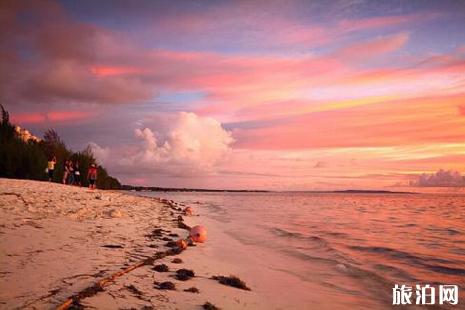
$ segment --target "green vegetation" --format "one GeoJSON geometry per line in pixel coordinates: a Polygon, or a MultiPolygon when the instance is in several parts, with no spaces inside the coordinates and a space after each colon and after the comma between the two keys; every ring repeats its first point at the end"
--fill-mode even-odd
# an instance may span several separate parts
{"type": "MultiPolygon", "coordinates": [[[[80,164],[81,180],[82,186],[88,186],[87,171],[90,164],[96,162],[90,147],[80,152],[74,152],[68,149],[55,130],[49,129],[44,135],[44,139],[38,142],[31,139],[25,142],[15,131],[15,125],[11,124],[9,118],[9,113],[0,105],[1,110],[0,131],[0,177],[40,180],[47,180],[48,177],[45,172],[48,159],[55,155],[57,159],[53,181],[58,182],[62,181],[65,160],[70,159],[74,162],[78,160],[80,164]]],[[[97,187],[101,189],[120,189],[121,185],[118,180],[108,175],[107,171],[99,164],[98,171],[97,187]]]]}

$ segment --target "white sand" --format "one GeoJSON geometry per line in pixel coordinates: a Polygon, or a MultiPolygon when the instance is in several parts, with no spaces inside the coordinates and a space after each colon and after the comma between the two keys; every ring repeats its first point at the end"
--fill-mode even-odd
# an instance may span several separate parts
{"type": "MultiPolygon", "coordinates": [[[[175,219],[179,212],[173,212],[170,207],[153,198],[137,197],[118,192],[92,190],[44,182],[0,179],[0,308],[54,309],[70,297],[103,278],[154,255],[155,251],[164,251],[166,242],[146,237],[155,228],[166,229],[165,237],[170,231],[186,238],[188,232],[178,228],[175,219]],[[118,245],[122,248],[107,248],[103,245],[118,245]]],[[[96,295],[80,300],[81,305],[102,309],[140,309],[145,306],[160,309],[200,309],[202,304],[209,301],[223,309],[260,308],[257,294],[253,291],[245,291],[221,285],[208,277],[215,275],[241,274],[237,267],[220,261],[208,250],[208,242],[189,249],[177,256],[185,261],[181,264],[170,263],[174,256],[170,256],[156,262],[168,264],[170,273],[159,273],[152,270],[152,266],[144,266],[124,275],[96,295]],[[174,271],[180,268],[194,269],[197,277],[184,282],[173,279],[174,271]],[[169,281],[176,283],[177,291],[162,291],[154,288],[154,281],[169,281]],[[183,292],[188,287],[198,287],[200,294],[183,292]],[[139,290],[140,294],[133,291],[130,286],[139,290]]],[[[186,220],[191,224],[202,223],[202,217],[192,217],[186,220]]]]}

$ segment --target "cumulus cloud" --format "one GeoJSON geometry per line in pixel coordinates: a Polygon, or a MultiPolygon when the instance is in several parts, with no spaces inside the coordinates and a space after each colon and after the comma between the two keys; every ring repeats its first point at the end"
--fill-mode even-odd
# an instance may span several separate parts
{"type": "Polygon", "coordinates": [[[110,150],[107,148],[100,147],[99,145],[93,142],[90,142],[89,145],[95,157],[100,163],[104,163],[107,162],[108,159],[110,154],[109,155],[110,150]]]}
{"type": "Polygon", "coordinates": [[[413,186],[430,187],[458,187],[465,186],[465,178],[457,171],[449,171],[441,169],[437,172],[432,174],[426,174],[426,173],[419,175],[417,180],[412,183],[413,186]]]}
{"type": "Polygon", "coordinates": [[[199,175],[214,172],[216,168],[228,155],[231,150],[231,145],[234,141],[231,133],[223,128],[220,122],[210,117],[201,117],[191,112],[181,112],[170,118],[174,121],[172,125],[166,132],[160,132],[148,127],[135,129],[134,134],[137,141],[136,147],[126,151],[104,148],[94,143],[91,146],[96,157],[106,165],[124,173],[130,172],[134,174],[159,173],[176,176],[199,175]]]}

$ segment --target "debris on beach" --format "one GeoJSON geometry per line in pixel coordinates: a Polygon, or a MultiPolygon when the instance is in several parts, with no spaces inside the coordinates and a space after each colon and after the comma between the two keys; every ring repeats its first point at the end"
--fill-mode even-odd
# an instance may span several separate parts
{"type": "Polygon", "coordinates": [[[203,309],[210,310],[220,310],[220,308],[216,306],[209,302],[206,302],[206,303],[202,305],[203,309]]]}
{"type": "Polygon", "coordinates": [[[121,245],[107,244],[106,245],[102,245],[102,247],[109,248],[121,248],[125,247],[121,245]]]}
{"type": "Polygon", "coordinates": [[[188,246],[196,246],[195,242],[193,241],[191,237],[190,236],[187,240],[188,246]]]}
{"type": "Polygon", "coordinates": [[[143,293],[133,285],[132,284],[127,286],[126,285],[126,289],[133,293],[134,294],[138,296],[144,295],[143,294],[143,293]]]}
{"type": "Polygon", "coordinates": [[[154,270],[158,272],[168,272],[169,270],[168,266],[165,264],[158,264],[160,265],[156,265],[153,267],[153,271],[154,270]]]}
{"type": "Polygon", "coordinates": [[[171,233],[169,234],[168,235],[168,236],[173,237],[178,237],[180,236],[176,233],[171,233]]]}
{"type": "Polygon", "coordinates": [[[195,275],[194,271],[188,269],[184,269],[184,268],[176,271],[175,279],[182,281],[186,281],[194,277],[195,277],[195,275]]]}
{"type": "Polygon", "coordinates": [[[173,248],[169,249],[171,250],[166,251],[166,255],[168,256],[172,256],[177,255],[181,253],[182,253],[183,249],[177,248],[179,247],[175,247],[173,248]]]}
{"type": "Polygon", "coordinates": [[[157,288],[161,290],[176,290],[175,284],[169,281],[167,281],[160,283],[156,282],[154,283],[158,286],[157,288]]]}
{"type": "Polygon", "coordinates": [[[186,207],[183,211],[184,215],[190,216],[193,215],[193,209],[190,207],[186,207]]]}
{"type": "Polygon", "coordinates": [[[177,243],[174,241],[170,241],[165,244],[167,247],[173,248],[178,247],[177,243]]]}
{"type": "Polygon", "coordinates": [[[246,283],[237,277],[232,275],[228,277],[226,276],[213,276],[211,279],[217,280],[220,283],[224,285],[230,286],[241,289],[246,290],[252,290],[248,287],[247,287],[246,283]]]}
{"type": "Polygon", "coordinates": [[[183,260],[179,258],[175,258],[170,262],[172,263],[179,264],[183,263],[183,260]]]}
{"type": "Polygon", "coordinates": [[[185,292],[197,293],[197,294],[201,292],[195,287],[191,287],[187,289],[184,289],[185,292]]]}
{"type": "Polygon", "coordinates": [[[172,241],[174,240],[168,237],[164,237],[162,238],[161,239],[161,240],[166,241],[172,241]]]}
{"type": "Polygon", "coordinates": [[[110,218],[120,218],[124,216],[123,212],[121,210],[115,209],[113,209],[107,212],[107,216],[110,218]]]}
{"type": "Polygon", "coordinates": [[[163,229],[157,228],[155,229],[150,233],[145,236],[151,239],[157,239],[163,237],[163,229]]]}
{"type": "Polygon", "coordinates": [[[181,239],[180,239],[176,241],[176,243],[178,247],[179,248],[183,250],[185,250],[186,249],[188,244],[187,243],[185,240],[181,239]]]}
{"type": "Polygon", "coordinates": [[[202,243],[206,241],[207,239],[207,231],[205,227],[204,226],[196,225],[198,226],[194,226],[190,231],[190,236],[193,241],[202,243]]]}
{"type": "Polygon", "coordinates": [[[78,310],[85,309],[85,308],[82,304],[77,301],[75,302],[74,302],[67,308],[70,310],[78,310]]]}

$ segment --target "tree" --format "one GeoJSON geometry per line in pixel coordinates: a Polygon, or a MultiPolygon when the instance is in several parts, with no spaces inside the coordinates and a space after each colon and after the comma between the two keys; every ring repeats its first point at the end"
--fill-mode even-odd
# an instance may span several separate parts
{"type": "MultiPolygon", "coordinates": [[[[24,141],[17,136],[14,125],[10,123],[9,114],[0,104],[1,113],[0,128],[0,177],[42,180],[46,179],[45,169],[47,165],[47,159],[55,155],[57,159],[57,163],[55,167],[54,182],[61,182],[64,168],[64,162],[68,159],[80,162],[81,181],[83,186],[88,186],[88,181],[86,177],[89,165],[96,162],[91,146],[87,146],[83,151],[75,153],[71,150],[67,148],[65,143],[54,129],[50,129],[45,132],[44,138],[41,142],[31,141],[24,141]]],[[[118,180],[108,175],[107,171],[102,167],[98,165],[98,176],[97,187],[103,189],[119,189],[121,185],[118,180]]]]}
{"type": "Polygon", "coordinates": [[[3,105],[0,104],[1,111],[0,132],[0,143],[4,143],[9,140],[14,138],[15,134],[15,127],[10,123],[9,118],[9,113],[4,109],[3,105]]]}
{"type": "Polygon", "coordinates": [[[0,136],[0,177],[17,178],[24,178],[41,180],[45,178],[46,157],[39,143],[32,141],[24,141],[16,135],[15,126],[9,122],[9,114],[2,105],[0,105],[1,111],[0,136]]]}

